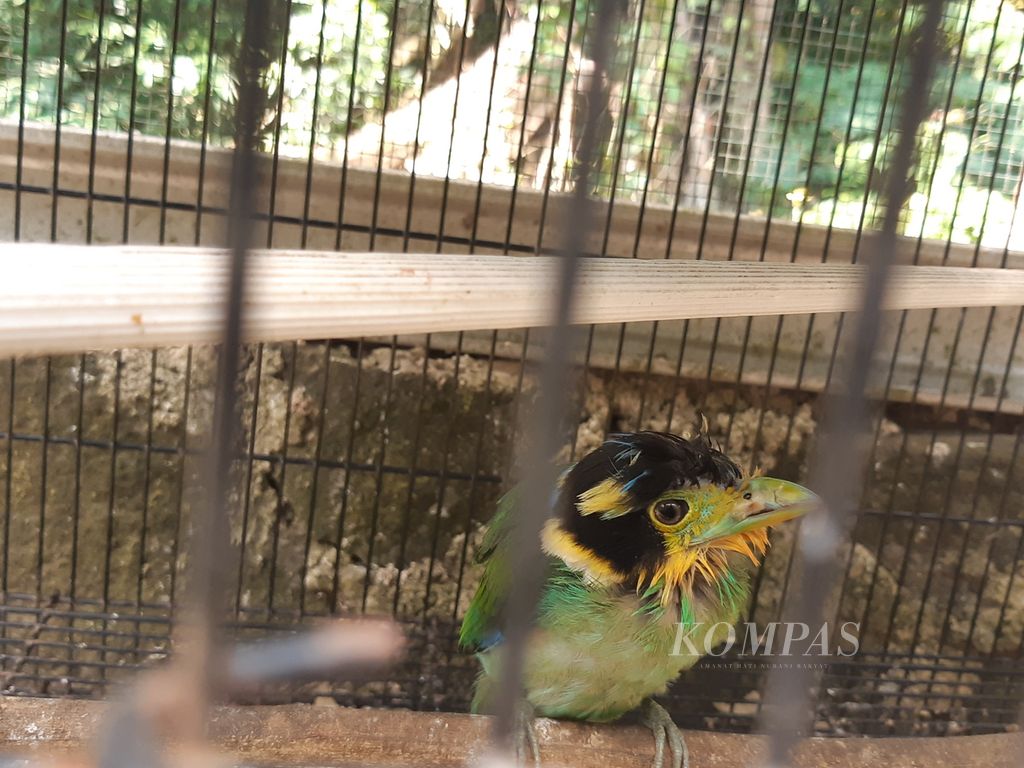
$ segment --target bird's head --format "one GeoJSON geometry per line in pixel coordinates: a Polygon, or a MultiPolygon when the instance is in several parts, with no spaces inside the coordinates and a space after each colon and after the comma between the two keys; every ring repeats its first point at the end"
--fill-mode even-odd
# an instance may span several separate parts
{"type": "Polygon", "coordinates": [[[757,475],[744,478],[738,466],[712,444],[703,430],[691,439],[653,432],[614,435],[564,473],[559,482],[558,515],[547,523],[543,540],[545,550],[596,583],[634,588],[645,595],[658,595],[664,607],[697,589],[715,588],[720,593],[735,587],[737,559],[759,563],[768,545],[768,528],[806,513],[818,503],[816,495],[795,483],[757,475]]]}

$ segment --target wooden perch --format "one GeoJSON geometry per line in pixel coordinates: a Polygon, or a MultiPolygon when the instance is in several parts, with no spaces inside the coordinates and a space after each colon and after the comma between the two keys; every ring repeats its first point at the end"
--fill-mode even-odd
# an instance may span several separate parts
{"type": "MultiPolygon", "coordinates": [[[[290,251],[253,251],[244,330],[249,341],[275,341],[539,326],[549,322],[556,263],[555,258],[290,251]]],[[[16,244],[5,247],[5,276],[0,285],[0,355],[66,353],[95,349],[211,343],[219,337],[228,264],[225,252],[213,249],[16,244]]],[[[608,258],[583,261],[574,322],[597,323],[848,311],[857,308],[863,269],[857,266],[644,260],[608,258]]],[[[1024,305],[1024,271],[916,266],[895,269],[886,301],[888,309],[1024,305]]]]}
{"type": "MultiPolygon", "coordinates": [[[[486,748],[490,727],[489,718],[456,714],[288,705],[255,707],[224,707],[216,710],[210,725],[210,736],[217,746],[249,764],[288,766],[339,766],[348,765],[431,768],[460,768],[474,765],[486,748]]],[[[1024,748],[1024,734],[935,738],[813,738],[798,745],[794,764],[800,768],[863,768],[870,765],[891,768],[934,768],[941,765],[968,768],[1016,768],[1024,748]]],[[[0,755],[15,753],[62,758],[61,766],[87,766],[83,754],[96,734],[109,704],[76,700],[9,698],[0,700],[0,755]]],[[[650,732],[637,726],[588,725],[542,719],[537,723],[543,768],[649,768],[654,750],[650,732]]],[[[686,732],[693,768],[748,768],[763,763],[765,745],[762,737],[710,732],[686,732]]]]}

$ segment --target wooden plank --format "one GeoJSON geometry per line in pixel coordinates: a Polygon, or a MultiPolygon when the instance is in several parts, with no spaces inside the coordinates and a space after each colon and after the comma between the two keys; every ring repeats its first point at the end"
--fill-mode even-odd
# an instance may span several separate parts
{"type": "MultiPolygon", "coordinates": [[[[254,251],[250,260],[250,285],[245,314],[246,338],[258,342],[544,326],[550,319],[557,257],[518,258],[508,256],[314,252],[306,251],[254,251]]],[[[223,294],[228,272],[227,252],[208,248],[15,244],[7,247],[8,268],[0,288],[0,355],[69,353],[98,349],[215,343],[221,331],[223,294]]],[[[587,258],[581,263],[573,322],[577,324],[662,321],[699,318],[765,316],[848,311],[859,307],[863,269],[856,265],[625,260],[587,258]]],[[[1024,305],[1024,271],[921,266],[895,268],[884,304],[889,309],[1024,305]]]]}
{"type": "MultiPolygon", "coordinates": [[[[288,705],[256,707],[222,707],[215,711],[210,727],[211,740],[238,760],[282,766],[344,766],[348,765],[437,768],[455,768],[475,764],[486,752],[490,718],[460,714],[288,705]]],[[[891,768],[933,768],[942,764],[964,768],[1017,768],[1024,745],[1024,735],[1016,733],[944,738],[814,738],[803,741],[797,749],[794,764],[801,768],[862,768],[870,765],[891,768]]],[[[88,765],[83,753],[88,749],[110,705],[99,702],[54,699],[0,698],[0,752],[46,757],[61,756],[63,765],[88,765]]],[[[538,721],[538,735],[544,768],[649,768],[654,753],[650,732],[637,726],[579,724],[542,719],[538,721]]],[[[763,763],[766,741],[758,736],[693,731],[685,733],[694,768],[746,768],[763,763]]]]}

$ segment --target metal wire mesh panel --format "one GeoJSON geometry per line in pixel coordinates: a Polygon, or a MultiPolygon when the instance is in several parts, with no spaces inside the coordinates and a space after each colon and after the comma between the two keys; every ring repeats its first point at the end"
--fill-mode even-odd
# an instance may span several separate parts
{"type": "MultiPolygon", "coordinates": [[[[235,627],[244,636],[275,633],[335,612],[390,613],[407,624],[415,644],[406,667],[384,684],[281,690],[277,701],[332,696],[341,701],[458,710],[466,708],[475,664],[456,649],[454,631],[480,575],[471,555],[520,454],[519,416],[533,401],[542,343],[523,330],[252,345],[239,370],[245,430],[232,479],[241,512],[232,522],[235,627]]],[[[266,72],[256,244],[277,247],[531,254],[555,251],[593,75],[591,4],[522,1],[414,3],[361,1],[275,4],[266,72]]],[[[908,64],[908,40],[922,12],[911,2],[635,1],[627,4],[605,89],[591,254],[623,257],[855,262],[880,220],[908,64]]],[[[906,311],[892,318],[877,349],[871,459],[841,585],[828,606],[834,622],[859,624],[860,652],[828,663],[815,729],[826,734],[958,733],[1000,730],[1016,720],[1024,629],[1022,558],[1024,375],[1020,308],[906,311]]],[[[216,356],[207,348],[165,348],[10,361],[0,369],[0,484],[4,496],[0,583],[0,675],[6,693],[93,696],[165,653],[189,555],[185,542],[212,414],[216,356]]],[[[0,14],[0,217],[4,239],[72,242],[219,243],[226,218],[239,7],[215,3],[32,1],[8,5],[0,14]]],[[[703,413],[716,440],[741,464],[799,480],[806,472],[845,323],[839,314],[599,326],[588,328],[564,459],[592,449],[609,430],[684,431],[703,413]]],[[[1009,2],[948,2],[942,28],[943,55],[919,134],[912,192],[901,205],[902,257],[916,263],[1021,267],[1018,187],[1024,168],[1019,83],[1024,16],[1009,2]]],[[[676,686],[670,698],[680,725],[745,730],[759,710],[764,667],[756,658],[707,659],[676,686]]],[[[749,616],[761,624],[777,621],[789,583],[793,532],[780,531],[758,580],[749,616]]]]}

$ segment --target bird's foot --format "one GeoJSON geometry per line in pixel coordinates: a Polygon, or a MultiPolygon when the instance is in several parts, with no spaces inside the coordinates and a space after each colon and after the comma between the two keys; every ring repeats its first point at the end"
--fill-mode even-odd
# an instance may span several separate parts
{"type": "Polygon", "coordinates": [[[655,753],[652,768],[689,768],[689,755],[687,746],[679,730],[668,713],[662,706],[652,699],[647,699],[641,707],[641,722],[652,731],[655,741],[655,753]],[[665,752],[666,742],[671,752],[671,762],[666,765],[665,758],[665,752]]]}
{"type": "Polygon", "coordinates": [[[517,764],[521,766],[532,766],[532,768],[540,768],[540,751],[535,726],[536,713],[534,708],[527,700],[523,699],[519,703],[516,715],[516,729],[514,745],[517,764]]]}

